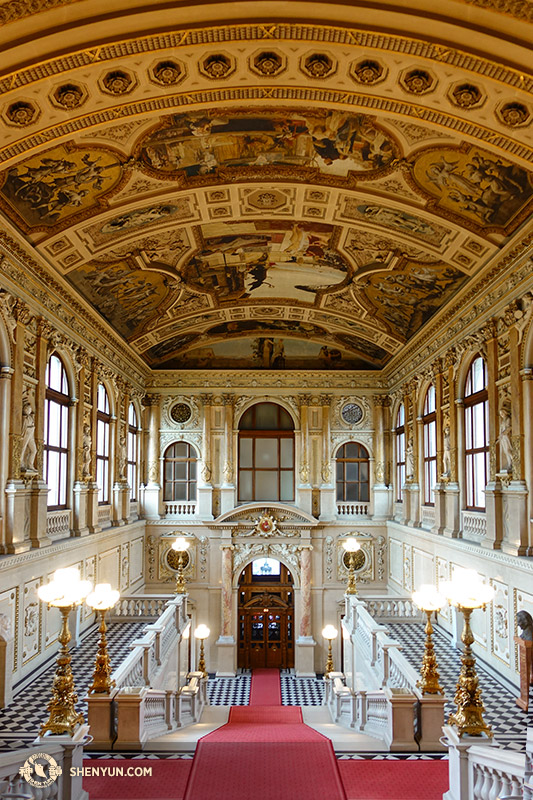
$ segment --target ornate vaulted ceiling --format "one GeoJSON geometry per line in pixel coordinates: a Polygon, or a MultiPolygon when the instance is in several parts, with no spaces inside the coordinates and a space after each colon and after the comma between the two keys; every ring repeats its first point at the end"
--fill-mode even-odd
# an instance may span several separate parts
{"type": "Polygon", "coordinates": [[[22,237],[81,301],[95,309],[152,368],[381,369],[461,295],[472,290],[488,270],[527,235],[533,201],[531,76],[526,73],[531,33],[526,6],[515,2],[506,15],[501,3],[444,1],[435,15],[435,3],[345,6],[329,3],[214,3],[208,6],[144,3],[142,9],[115,3],[112,15],[99,2],[0,3],[3,42],[0,120],[0,207],[6,231],[22,237]]]}

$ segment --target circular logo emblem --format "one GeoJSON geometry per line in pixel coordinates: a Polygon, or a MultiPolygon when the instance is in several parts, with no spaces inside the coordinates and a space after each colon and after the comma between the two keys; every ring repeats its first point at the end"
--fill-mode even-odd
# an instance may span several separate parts
{"type": "Polygon", "coordinates": [[[45,788],[53,784],[62,773],[62,769],[57,763],[54,758],[45,753],[40,752],[30,756],[19,770],[20,773],[31,786],[39,788],[45,788]]]}
{"type": "Polygon", "coordinates": [[[361,408],[358,404],[354,403],[348,403],[342,407],[341,413],[342,419],[348,424],[355,424],[359,422],[362,418],[363,412],[361,408]]]}
{"type": "Polygon", "coordinates": [[[191,408],[187,404],[183,403],[178,403],[171,407],[170,415],[174,422],[182,424],[186,422],[191,418],[192,414],[191,408]]]}

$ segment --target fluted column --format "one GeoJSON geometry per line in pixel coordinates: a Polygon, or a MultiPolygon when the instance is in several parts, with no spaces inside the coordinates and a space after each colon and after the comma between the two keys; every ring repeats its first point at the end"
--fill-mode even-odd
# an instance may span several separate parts
{"type": "MultiPolygon", "coordinates": [[[[487,378],[490,456],[490,470],[489,481],[485,489],[486,519],[486,534],[481,542],[481,546],[490,549],[500,549],[503,536],[503,508],[502,485],[499,473],[500,466],[499,449],[497,445],[498,433],[498,346],[494,324],[488,324],[483,332],[485,336],[484,354],[486,359],[487,378]]],[[[466,497],[462,505],[466,508],[466,497]]]]}
{"type": "Polygon", "coordinates": [[[332,473],[331,438],[331,411],[332,395],[323,395],[320,397],[322,430],[321,441],[321,456],[322,460],[321,473],[320,500],[320,515],[319,519],[322,521],[335,519],[336,514],[335,479],[332,473]]]}
{"type": "MultiPolygon", "coordinates": [[[[11,383],[14,370],[8,366],[4,366],[0,368],[0,440],[3,442],[9,442],[10,414],[11,388],[11,383]]],[[[8,470],[8,450],[4,445],[0,449],[0,486],[5,487],[8,470]]],[[[5,553],[5,532],[2,524],[0,527],[0,553],[5,553]]],[[[0,516],[5,516],[5,497],[2,497],[0,505],[0,516]]]]}
{"type": "MultiPolygon", "coordinates": [[[[533,486],[533,454],[531,446],[524,449],[524,477],[526,484],[530,489],[528,496],[528,512],[527,517],[529,521],[528,538],[528,548],[526,555],[530,557],[533,556],[533,491],[530,490],[533,486]]],[[[523,404],[523,424],[526,425],[526,421],[533,419],[533,369],[527,368],[522,370],[520,374],[522,382],[523,404]]]]}
{"type": "Polygon", "coordinates": [[[386,519],[392,514],[392,495],[391,490],[386,483],[387,462],[386,447],[386,432],[390,427],[389,417],[390,399],[387,395],[375,395],[374,399],[374,435],[373,439],[374,447],[374,480],[371,484],[373,496],[372,505],[374,519],[386,519]]]}

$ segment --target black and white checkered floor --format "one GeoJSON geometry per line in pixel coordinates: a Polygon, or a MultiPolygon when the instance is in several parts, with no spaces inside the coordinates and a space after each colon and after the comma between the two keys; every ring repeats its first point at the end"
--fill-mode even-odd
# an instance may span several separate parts
{"type": "MultiPolygon", "coordinates": [[[[45,706],[49,699],[55,668],[55,660],[44,671],[25,681],[25,686],[8,708],[0,711],[0,752],[30,745],[37,734],[38,727],[47,717],[45,706]]],[[[478,670],[482,695],[486,708],[486,719],[493,727],[498,742],[503,746],[518,750],[524,750],[528,715],[519,710],[515,703],[515,695],[484,670],[482,664],[478,661],[478,670]]],[[[297,678],[291,670],[283,670],[281,676],[282,705],[317,706],[322,704],[324,689],[323,678],[297,678]]],[[[246,705],[250,702],[251,671],[242,670],[235,678],[209,677],[208,690],[210,704],[219,706],[246,705]]],[[[460,652],[452,648],[446,636],[437,629],[434,638],[441,682],[448,698],[452,701],[460,668],[460,652]]],[[[95,627],[78,648],[72,648],[72,667],[78,695],[82,698],[91,680],[98,637],[95,627]]],[[[405,657],[418,671],[422,658],[425,638],[423,626],[419,624],[388,624],[390,635],[401,643],[405,657]]],[[[110,625],[108,633],[109,650],[113,666],[117,666],[130,653],[129,643],[141,634],[145,623],[110,625]]],[[[409,755],[343,753],[341,758],[432,758],[431,754],[409,755]]],[[[446,710],[450,714],[455,708],[453,702],[448,702],[446,710]]],[[[85,703],[80,698],[79,709],[85,711],[85,703]]]]}
{"type": "MultiPolygon", "coordinates": [[[[501,746],[520,751],[525,750],[526,731],[528,714],[518,708],[515,702],[517,692],[512,693],[484,669],[479,659],[476,664],[481,692],[481,698],[485,707],[484,719],[491,725],[496,739],[501,746]]],[[[461,652],[452,647],[447,636],[436,627],[434,637],[434,644],[438,667],[440,682],[449,701],[445,706],[446,718],[457,709],[453,701],[457,681],[461,666],[461,652]]],[[[386,624],[391,637],[401,643],[403,653],[409,662],[418,670],[421,664],[424,650],[425,637],[422,624],[386,624]]]]}
{"type": "MultiPolygon", "coordinates": [[[[51,696],[51,689],[56,667],[55,658],[46,669],[32,679],[25,679],[23,688],[15,687],[16,697],[7,709],[0,709],[0,752],[28,746],[36,737],[40,726],[48,717],[46,706],[51,696]]],[[[91,681],[99,636],[96,626],[83,640],[79,647],[71,647],[73,677],[79,700],[77,706],[86,716],[86,704],[82,700],[91,681]]],[[[113,668],[117,667],[130,653],[129,643],[140,635],[146,623],[121,624],[117,623],[108,625],[108,648],[113,668]]]]}

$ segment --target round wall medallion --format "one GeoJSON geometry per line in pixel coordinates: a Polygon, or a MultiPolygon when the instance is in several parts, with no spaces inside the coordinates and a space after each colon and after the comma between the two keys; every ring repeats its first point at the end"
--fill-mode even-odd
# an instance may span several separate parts
{"type": "Polygon", "coordinates": [[[177,403],[171,408],[170,415],[173,421],[180,423],[184,423],[188,421],[191,417],[192,413],[191,408],[187,404],[183,403],[177,403]]]}
{"type": "MultiPolygon", "coordinates": [[[[167,565],[171,570],[176,571],[178,570],[179,562],[179,553],[171,548],[167,552],[166,557],[166,561],[167,565]]],[[[188,551],[181,552],[182,560],[182,568],[185,569],[189,566],[190,562],[190,555],[188,551]]]]}
{"type": "Polygon", "coordinates": [[[348,403],[343,406],[341,413],[342,419],[347,423],[352,425],[357,423],[361,420],[363,416],[363,412],[361,408],[358,404],[354,403],[348,403]]]}
{"type": "Polygon", "coordinates": [[[361,549],[352,554],[344,551],[342,558],[342,562],[346,569],[350,569],[350,555],[354,555],[354,568],[356,572],[361,570],[365,566],[367,558],[366,554],[364,550],[361,549]]]}

